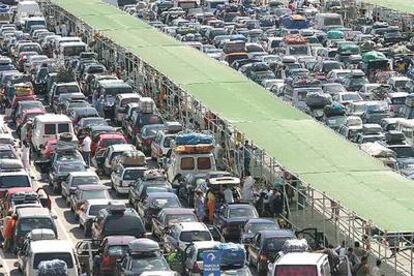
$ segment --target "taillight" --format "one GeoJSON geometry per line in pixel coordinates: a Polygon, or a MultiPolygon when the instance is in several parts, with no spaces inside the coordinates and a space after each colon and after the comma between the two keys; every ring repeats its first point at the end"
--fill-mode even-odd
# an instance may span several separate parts
{"type": "Polygon", "coordinates": [[[201,270],[197,262],[195,262],[192,269],[192,272],[197,273],[201,273],[201,270]]]}

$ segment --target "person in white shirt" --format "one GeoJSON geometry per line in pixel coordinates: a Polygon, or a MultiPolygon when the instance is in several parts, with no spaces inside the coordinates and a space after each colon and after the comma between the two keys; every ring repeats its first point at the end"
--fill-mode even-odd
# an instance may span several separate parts
{"type": "Polygon", "coordinates": [[[85,138],[84,138],[81,146],[82,150],[82,154],[87,167],[88,169],[90,165],[90,161],[91,145],[91,139],[88,134],[85,138]]]}
{"type": "Polygon", "coordinates": [[[253,192],[255,182],[254,178],[251,175],[249,171],[246,171],[246,177],[244,181],[242,192],[242,199],[244,202],[253,203],[254,201],[254,190],[253,192]]]}
{"type": "Polygon", "coordinates": [[[224,197],[225,201],[227,204],[232,203],[234,203],[234,198],[233,193],[230,187],[231,186],[226,185],[225,189],[223,193],[224,193],[224,197]]]}
{"type": "Polygon", "coordinates": [[[21,151],[21,159],[24,167],[27,172],[30,172],[30,146],[26,140],[25,141],[24,139],[23,144],[21,151]]]}

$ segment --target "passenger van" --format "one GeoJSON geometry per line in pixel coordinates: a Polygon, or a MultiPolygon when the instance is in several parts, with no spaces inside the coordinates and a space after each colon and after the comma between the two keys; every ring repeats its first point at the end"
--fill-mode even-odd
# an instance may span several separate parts
{"type": "Polygon", "coordinates": [[[315,24],[314,28],[316,29],[327,30],[334,27],[343,26],[343,22],[342,17],[340,14],[334,13],[317,13],[315,17],[315,24]]]}
{"type": "Polygon", "coordinates": [[[79,57],[82,52],[86,52],[87,50],[87,45],[83,42],[62,42],[64,43],[59,43],[58,55],[58,59],[63,60],[70,58],[79,57]]]}
{"type": "Polygon", "coordinates": [[[27,18],[22,26],[25,32],[26,32],[30,31],[32,26],[38,26],[36,25],[44,26],[46,30],[46,21],[44,17],[43,16],[33,17],[27,18]]]}
{"type": "Polygon", "coordinates": [[[57,51],[60,47],[60,44],[70,42],[82,42],[81,38],[77,37],[71,37],[67,36],[69,37],[57,37],[53,42],[53,46],[57,51]]]}
{"type": "Polygon", "coordinates": [[[290,253],[283,255],[272,264],[271,262],[269,265],[269,271],[268,275],[276,276],[283,275],[296,275],[319,276],[331,276],[331,271],[327,254],[317,253],[299,252],[301,253],[290,253]]]}
{"type": "Polygon", "coordinates": [[[69,117],[65,115],[49,114],[40,115],[35,117],[33,124],[32,138],[32,142],[34,149],[39,151],[44,144],[52,137],[57,137],[58,134],[65,133],[71,133],[75,140],[76,138],[74,132],[72,123],[69,117]]]}
{"type": "Polygon", "coordinates": [[[33,241],[28,244],[28,248],[19,256],[19,260],[18,264],[26,276],[36,276],[40,273],[38,272],[39,264],[43,261],[48,261],[57,259],[65,262],[67,266],[67,276],[79,276],[79,268],[78,261],[74,252],[74,249],[70,242],[65,240],[39,240],[37,241],[33,241]]]}
{"type": "Polygon", "coordinates": [[[15,25],[23,27],[24,25],[25,20],[30,17],[41,16],[42,16],[42,13],[38,4],[36,1],[20,1],[17,5],[16,10],[15,21],[15,25]]]}
{"type": "Polygon", "coordinates": [[[179,177],[183,177],[188,174],[206,173],[211,171],[215,171],[216,169],[215,159],[214,158],[213,153],[209,152],[191,153],[173,151],[171,155],[170,160],[167,166],[167,178],[170,183],[174,184],[179,177]]]}

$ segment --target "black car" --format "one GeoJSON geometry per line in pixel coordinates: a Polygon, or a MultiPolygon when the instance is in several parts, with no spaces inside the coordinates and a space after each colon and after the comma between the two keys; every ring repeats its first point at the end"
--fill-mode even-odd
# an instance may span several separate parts
{"type": "Polygon", "coordinates": [[[252,243],[254,237],[258,232],[266,230],[276,230],[281,228],[279,226],[275,219],[257,218],[253,218],[255,219],[250,219],[245,225],[243,229],[241,240],[241,243],[246,244],[246,245],[252,243]]]}
{"type": "Polygon", "coordinates": [[[166,229],[173,224],[184,222],[194,222],[198,221],[193,209],[177,208],[165,208],[160,211],[158,215],[152,219],[152,224],[151,231],[155,238],[161,241],[166,229]]]}
{"type": "Polygon", "coordinates": [[[216,219],[218,225],[224,237],[228,241],[240,241],[241,235],[242,230],[244,226],[250,219],[259,217],[258,213],[255,207],[251,205],[247,204],[239,203],[234,204],[229,204],[223,207],[219,212],[219,214],[216,219]]]}
{"type": "Polygon", "coordinates": [[[172,192],[172,186],[164,177],[152,179],[146,179],[144,176],[144,179],[138,179],[133,186],[130,186],[129,193],[129,203],[136,209],[138,208],[138,204],[147,197],[148,194],[154,192],[172,192]]]}
{"type": "Polygon", "coordinates": [[[181,204],[178,198],[174,193],[168,192],[155,192],[148,194],[148,197],[143,201],[138,203],[138,208],[137,210],[143,219],[146,226],[150,226],[153,218],[155,218],[162,209],[167,208],[180,208],[181,204]]]}
{"type": "Polygon", "coordinates": [[[248,245],[247,249],[248,255],[248,261],[250,266],[255,266],[260,275],[265,275],[268,269],[267,264],[269,263],[273,263],[275,259],[277,253],[280,252],[286,240],[293,239],[295,238],[295,234],[291,230],[281,229],[275,230],[269,230],[259,231],[253,238],[252,243],[248,245]]]}
{"type": "Polygon", "coordinates": [[[101,240],[105,237],[110,236],[115,236],[128,235],[138,237],[136,238],[141,238],[145,236],[145,229],[142,220],[135,210],[130,208],[125,208],[122,206],[111,206],[113,207],[100,210],[94,221],[92,225],[92,238],[94,239],[101,240]]]}
{"type": "Polygon", "coordinates": [[[49,185],[51,185],[55,193],[60,193],[62,189],[62,182],[64,182],[67,178],[71,172],[81,172],[86,171],[85,163],[78,160],[74,160],[72,161],[60,161],[54,162],[51,172],[49,174],[49,185]]]}

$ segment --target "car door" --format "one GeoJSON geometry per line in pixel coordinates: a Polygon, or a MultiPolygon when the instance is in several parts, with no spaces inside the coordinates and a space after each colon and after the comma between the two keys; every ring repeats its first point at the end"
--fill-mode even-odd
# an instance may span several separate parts
{"type": "Polygon", "coordinates": [[[173,250],[179,246],[179,229],[176,227],[174,225],[166,236],[165,235],[166,239],[165,241],[167,249],[172,250],[173,250]]]}
{"type": "Polygon", "coordinates": [[[257,234],[256,234],[253,240],[253,243],[248,246],[248,252],[250,259],[254,265],[255,264],[256,264],[258,260],[262,239],[261,238],[261,234],[259,233],[257,234]]]}

